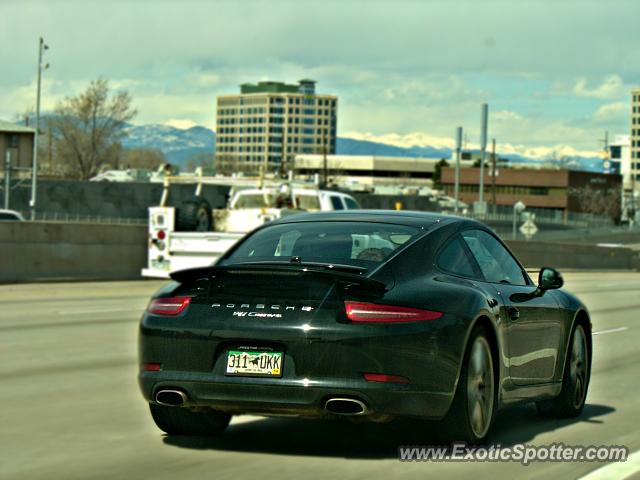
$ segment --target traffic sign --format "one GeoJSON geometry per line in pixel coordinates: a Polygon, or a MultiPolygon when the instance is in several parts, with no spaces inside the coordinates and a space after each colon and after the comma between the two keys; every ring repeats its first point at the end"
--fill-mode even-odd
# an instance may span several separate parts
{"type": "Polygon", "coordinates": [[[521,226],[519,230],[524,235],[527,240],[534,236],[537,233],[538,229],[534,222],[530,219],[527,219],[521,226]]]}

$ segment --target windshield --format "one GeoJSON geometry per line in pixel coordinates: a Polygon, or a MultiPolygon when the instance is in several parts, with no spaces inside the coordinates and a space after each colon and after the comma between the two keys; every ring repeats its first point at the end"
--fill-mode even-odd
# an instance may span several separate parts
{"type": "Polygon", "coordinates": [[[314,262],[331,263],[369,267],[380,263],[390,256],[392,252],[418,236],[421,231],[413,227],[378,223],[356,222],[303,222],[269,226],[255,233],[244,242],[226,259],[227,264],[254,261],[279,261],[288,262],[292,256],[300,257],[302,262],[314,262]]]}

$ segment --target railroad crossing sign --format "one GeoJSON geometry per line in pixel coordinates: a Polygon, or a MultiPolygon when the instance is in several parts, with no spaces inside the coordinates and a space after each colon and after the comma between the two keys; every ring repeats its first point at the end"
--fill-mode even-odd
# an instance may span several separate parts
{"type": "Polygon", "coordinates": [[[529,218],[522,224],[519,230],[525,237],[528,240],[532,237],[537,233],[538,229],[534,222],[529,218]]]}

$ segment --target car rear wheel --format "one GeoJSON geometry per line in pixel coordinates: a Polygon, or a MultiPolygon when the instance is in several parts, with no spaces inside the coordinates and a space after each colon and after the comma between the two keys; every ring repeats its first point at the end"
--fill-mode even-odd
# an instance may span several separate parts
{"type": "Polygon", "coordinates": [[[561,393],[555,398],[536,402],[538,412],[543,415],[561,418],[569,418],[579,416],[585,404],[590,375],[590,364],[586,333],[582,325],[577,324],[573,330],[566,359],[561,393]]]}
{"type": "Polygon", "coordinates": [[[491,345],[484,329],[477,326],[472,332],[463,360],[461,374],[452,406],[445,421],[449,431],[450,440],[463,441],[472,444],[480,443],[485,440],[494,417],[496,384],[491,345]]]}
{"type": "Polygon", "coordinates": [[[232,416],[226,413],[213,410],[205,411],[193,411],[185,408],[166,406],[154,404],[149,404],[152,417],[155,423],[161,430],[170,435],[178,435],[211,436],[220,434],[226,429],[232,416]]]}

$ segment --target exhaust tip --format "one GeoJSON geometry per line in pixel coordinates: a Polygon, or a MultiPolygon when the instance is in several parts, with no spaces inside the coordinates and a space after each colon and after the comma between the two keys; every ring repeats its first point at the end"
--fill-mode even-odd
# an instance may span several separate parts
{"type": "Polygon", "coordinates": [[[325,410],[330,413],[338,415],[363,415],[367,413],[367,408],[363,401],[351,398],[330,398],[325,403],[325,410]]]}
{"type": "Polygon", "coordinates": [[[187,402],[187,397],[185,393],[181,391],[177,390],[167,390],[161,390],[156,393],[155,400],[158,404],[166,406],[181,406],[187,402]]]}

